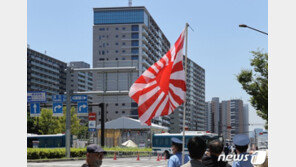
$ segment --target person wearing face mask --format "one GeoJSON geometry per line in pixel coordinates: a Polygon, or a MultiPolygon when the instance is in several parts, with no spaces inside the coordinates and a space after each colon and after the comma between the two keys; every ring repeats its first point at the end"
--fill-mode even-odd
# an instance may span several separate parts
{"type": "Polygon", "coordinates": [[[86,163],[81,166],[82,167],[100,167],[102,164],[102,160],[105,153],[106,155],[106,151],[105,151],[99,146],[95,144],[90,144],[92,145],[87,146],[86,163]]]}
{"type": "MultiPolygon", "coordinates": [[[[172,138],[171,141],[172,141],[172,145],[171,147],[173,154],[169,159],[168,162],[168,167],[180,167],[182,164],[182,141],[176,138],[172,138]]],[[[188,155],[185,155],[184,158],[184,163],[186,163],[190,160],[189,159],[188,155]]]]}

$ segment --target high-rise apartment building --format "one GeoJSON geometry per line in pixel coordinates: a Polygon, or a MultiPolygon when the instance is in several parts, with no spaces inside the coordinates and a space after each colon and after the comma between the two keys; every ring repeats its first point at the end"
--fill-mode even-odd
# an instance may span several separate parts
{"type": "Polygon", "coordinates": [[[212,129],[211,131],[220,135],[224,137],[224,139],[229,139],[231,140],[235,134],[248,134],[249,120],[249,114],[248,105],[246,104],[244,105],[242,100],[238,99],[234,99],[220,102],[220,104],[218,96],[214,98],[213,97],[211,102],[207,102],[208,106],[207,108],[212,114],[212,129]]]}
{"type": "MultiPolygon", "coordinates": [[[[116,72],[94,73],[94,90],[109,91],[128,91],[130,87],[141,74],[164,55],[170,49],[170,43],[150,14],[144,6],[137,7],[123,7],[101,8],[94,8],[93,43],[93,68],[108,67],[135,67],[137,70],[130,72],[116,72]]],[[[188,118],[192,119],[187,126],[191,129],[204,129],[204,116],[205,112],[204,95],[204,70],[193,62],[189,61],[188,75],[195,77],[194,80],[198,78],[198,82],[193,82],[193,79],[189,80],[188,87],[191,92],[187,97],[189,102],[187,106],[188,110],[188,118]],[[195,98],[191,97],[191,93],[195,98]]],[[[134,118],[138,118],[137,104],[127,95],[110,95],[108,96],[102,96],[94,97],[94,102],[103,102],[107,105],[106,114],[106,121],[112,120],[122,116],[126,116],[134,118]]],[[[178,121],[175,125],[176,132],[180,130],[180,119],[183,112],[179,108],[175,110],[180,110],[176,116],[165,116],[154,118],[152,122],[166,127],[170,127],[172,122],[178,121]],[[175,120],[171,122],[171,117],[175,120]]]]}
{"type": "Polygon", "coordinates": [[[205,115],[206,115],[205,119],[206,123],[205,123],[206,125],[206,129],[204,130],[209,131],[213,130],[212,129],[212,117],[211,102],[205,102],[205,113],[206,111],[205,115]]]}
{"type": "Polygon", "coordinates": [[[47,55],[28,48],[27,51],[27,91],[45,91],[46,93],[46,98],[48,102],[52,102],[52,95],[64,94],[66,90],[66,73],[65,71],[67,64],[61,61],[48,56],[47,55]]]}
{"type": "MultiPolygon", "coordinates": [[[[94,90],[111,91],[128,91],[132,83],[148,68],[165,54],[169,50],[170,46],[169,42],[145,7],[116,7],[112,8],[94,8],[93,43],[93,68],[106,67],[134,67],[137,69],[132,72],[111,72],[94,74],[94,90]]],[[[134,118],[138,118],[137,105],[128,95],[115,95],[113,96],[106,96],[94,97],[94,101],[99,102],[104,102],[107,107],[106,121],[115,119],[122,116],[128,116],[134,118]]],[[[170,122],[169,116],[166,116],[153,119],[152,122],[168,127],[170,122]]]]}
{"type": "MultiPolygon", "coordinates": [[[[206,125],[205,92],[205,70],[190,59],[188,57],[187,61],[187,65],[186,88],[186,110],[185,108],[186,115],[185,124],[188,128],[188,130],[196,131],[202,131],[206,130],[206,125]]],[[[174,112],[170,115],[171,120],[170,127],[170,132],[175,133],[180,133],[183,129],[183,105],[179,106],[181,107],[176,108],[174,112]]]]}

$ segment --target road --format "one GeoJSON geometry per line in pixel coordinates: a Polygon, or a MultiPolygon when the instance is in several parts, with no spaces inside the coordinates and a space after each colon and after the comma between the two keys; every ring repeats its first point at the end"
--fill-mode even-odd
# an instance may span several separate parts
{"type": "MultiPolygon", "coordinates": [[[[150,159],[147,157],[141,158],[140,156],[140,161],[135,160],[138,158],[134,157],[136,158],[117,158],[117,160],[109,159],[103,159],[103,162],[102,167],[163,167],[167,166],[167,162],[168,161],[164,160],[157,161],[157,157],[151,157],[151,159],[150,159]]],[[[30,167],[81,167],[81,165],[86,161],[84,160],[79,160],[75,161],[69,161],[49,162],[39,163],[33,162],[27,163],[27,166],[30,167]]]]}

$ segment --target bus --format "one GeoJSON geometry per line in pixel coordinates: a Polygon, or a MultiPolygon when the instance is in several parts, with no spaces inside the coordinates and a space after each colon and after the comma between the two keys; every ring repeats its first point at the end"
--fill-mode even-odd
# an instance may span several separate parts
{"type": "MultiPolygon", "coordinates": [[[[27,147],[32,148],[34,142],[38,142],[37,147],[40,148],[56,148],[65,147],[65,134],[59,134],[43,135],[31,134],[27,134],[27,147]]],[[[71,136],[70,145],[72,145],[72,134],[71,136]]]]}
{"type": "MultiPolygon", "coordinates": [[[[171,147],[171,138],[175,137],[181,140],[183,139],[183,132],[179,133],[168,133],[154,134],[152,138],[152,150],[157,153],[162,153],[167,150],[168,152],[172,154],[171,147]]],[[[223,137],[219,136],[218,135],[214,133],[210,133],[205,131],[185,131],[185,145],[184,150],[187,155],[188,153],[187,144],[189,139],[193,137],[198,136],[204,139],[207,145],[210,141],[218,139],[219,140],[222,142],[223,142],[223,137]]]]}

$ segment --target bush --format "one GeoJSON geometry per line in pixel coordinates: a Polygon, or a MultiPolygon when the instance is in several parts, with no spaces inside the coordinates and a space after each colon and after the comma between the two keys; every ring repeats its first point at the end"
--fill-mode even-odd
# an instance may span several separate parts
{"type": "MultiPolygon", "coordinates": [[[[61,158],[65,157],[65,152],[66,154],[65,148],[27,148],[27,159],[48,159],[61,158]]],[[[137,156],[138,151],[140,156],[145,156],[149,154],[146,152],[150,152],[153,150],[150,148],[133,148],[117,147],[113,147],[111,148],[104,148],[105,151],[109,152],[106,157],[113,157],[115,151],[116,152],[121,152],[121,155],[123,155],[123,157],[128,157],[137,156]]],[[[86,155],[86,148],[71,148],[70,151],[71,157],[85,157],[86,155]]]]}

